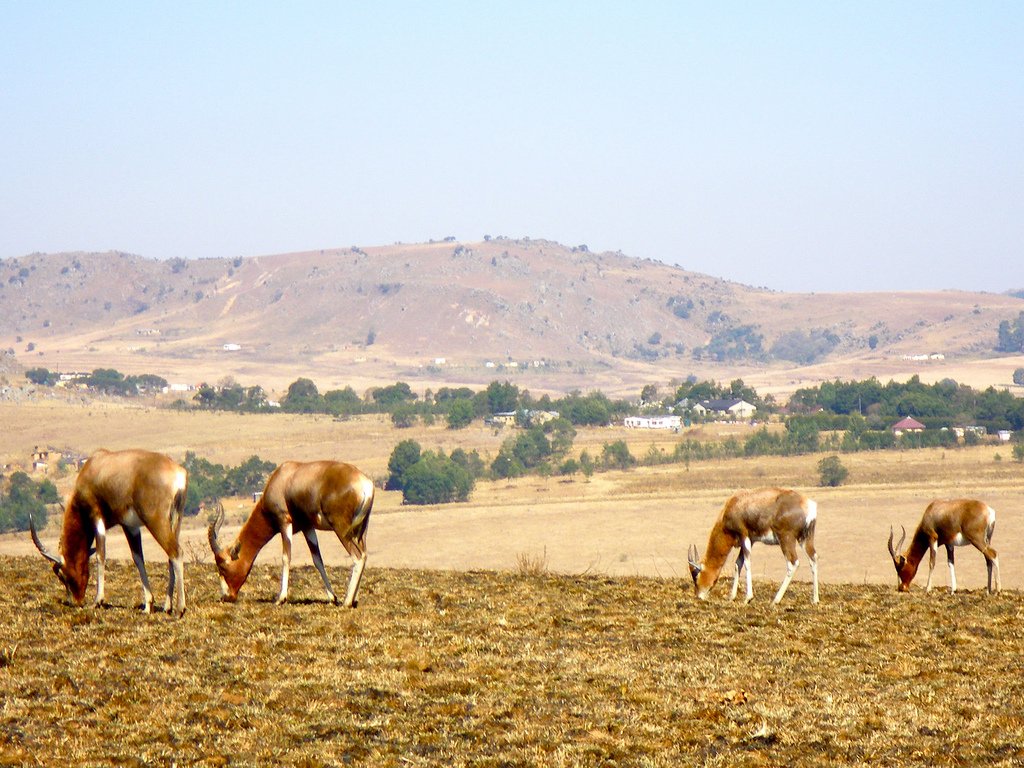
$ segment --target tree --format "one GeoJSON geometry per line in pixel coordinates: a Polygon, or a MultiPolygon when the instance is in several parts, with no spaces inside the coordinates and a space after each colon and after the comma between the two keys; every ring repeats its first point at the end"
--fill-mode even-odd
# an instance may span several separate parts
{"type": "Polygon", "coordinates": [[[1012,378],[1013,383],[1019,385],[1024,385],[1024,368],[1018,368],[1014,370],[1012,378]]]}
{"type": "Polygon", "coordinates": [[[25,375],[29,382],[38,385],[53,386],[59,379],[57,372],[52,372],[45,368],[33,368],[26,370],[25,375]]]}
{"type": "Polygon", "coordinates": [[[378,388],[372,390],[371,395],[372,399],[376,402],[379,407],[386,411],[390,411],[399,405],[404,403],[408,403],[417,399],[417,395],[413,393],[409,385],[403,382],[397,382],[396,384],[378,388]]]}
{"type": "Polygon", "coordinates": [[[0,533],[28,530],[30,516],[34,519],[38,527],[44,527],[47,517],[46,503],[53,503],[59,500],[55,487],[50,481],[44,481],[45,486],[36,484],[26,473],[18,471],[11,475],[6,493],[0,489],[0,533]]]}
{"type": "Polygon", "coordinates": [[[817,465],[819,473],[819,485],[823,487],[836,487],[840,485],[845,481],[849,474],[848,470],[841,462],[838,456],[833,455],[821,459],[817,465]]]}
{"type": "Polygon", "coordinates": [[[322,412],[324,408],[323,400],[314,382],[307,378],[299,378],[290,385],[286,394],[280,403],[283,411],[294,413],[311,413],[322,412]]]}
{"type": "Polygon", "coordinates": [[[471,401],[466,399],[452,400],[448,410],[447,419],[448,428],[454,430],[466,427],[470,424],[475,416],[475,412],[471,401]]]}
{"type": "Polygon", "coordinates": [[[388,468],[390,473],[385,487],[389,490],[402,490],[404,486],[404,480],[407,469],[420,460],[421,454],[421,447],[419,443],[411,439],[401,441],[395,446],[389,459],[388,468]]]}
{"type": "Polygon", "coordinates": [[[474,479],[468,470],[440,452],[436,453],[428,451],[422,454],[419,460],[405,471],[403,479],[403,503],[420,505],[444,503],[467,500],[474,485],[474,479]]]}
{"type": "Polygon", "coordinates": [[[394,406],[391,412],[391,420],[395,427],[400,429],[409,428],[415,425],[417,417],[416,407],[410,403],[402,403],[394,406]]]}
{"type": "Polygon", "coordinates": [[[630,452],[628,446],[624,440],[619,440],[612,443],[608,443],[604,444],[602,452],[602,464],[609,469],[628,469],[636,464],[636,460],[630,452]]]}
{"type": "Polygon", "coordinates": [[[224,485],[225,495],[234,496],[248,495],[263,490],[270,475],[277,466],[272,462],[261,460],[257,455],[253,455],[237,466],[227,470],[224,477],[224,485]]]}

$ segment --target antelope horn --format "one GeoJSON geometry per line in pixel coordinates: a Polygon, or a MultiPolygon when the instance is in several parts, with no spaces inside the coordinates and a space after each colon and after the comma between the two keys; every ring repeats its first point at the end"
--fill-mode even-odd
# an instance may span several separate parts
{"type": "Polygon", "coordinates": [[[890,535],[888,539],[888,550],[892,558],[895,559],[896,557],[896,552],[894,548],[893,542],[894,536],[894,530],[892,526],[890,528],[890,535]]]}
{"type": "Polygon", "coordinates": [[[688,552],[688,562],[691,567],[698,569],[702,567],[699,562],[699,554],[695,545],[690,545],[688,552]]]}
{"type": "Polygon", "coordinates": [[[54,555],[46,549],[39,538],[34,522],[34,519],[30,512],[29,517],[31,536],[34,543],[39,552],[48,560],[62,567],[64,563],[63,557],[59,557],[54,555]]]}
{"type": "Polygon", "coordinates": [[[215,555],[219,554],[222,550],[218,540],[218,533],[225,519],[225,512],[222,504],[218,501],[217,506],[217,514],[211,522],[208,528],[208,539],[212,550],[215,555]]]}
{"type": "Polygon", "coordinates": [[[897,550],[902,552],[903,547],[906,536],[906,531],[904,526],[901,526],[902,534],[898,544],[897,545],[897,550]]]}

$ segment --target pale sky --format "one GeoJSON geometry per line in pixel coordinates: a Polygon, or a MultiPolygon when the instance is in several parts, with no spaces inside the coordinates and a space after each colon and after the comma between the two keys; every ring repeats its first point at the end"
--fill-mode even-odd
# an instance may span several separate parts
{"type": "Polygon", "coordinates": [[[250,256],[299,250],[497,236],[542,238],[671,263],[743,283],[788,291],[1024,288],[1024,2],[1008,2],[532,2],[57,2],[0,0],[0,258],[69,250],[120,250],[157,258],[250,256]]]}

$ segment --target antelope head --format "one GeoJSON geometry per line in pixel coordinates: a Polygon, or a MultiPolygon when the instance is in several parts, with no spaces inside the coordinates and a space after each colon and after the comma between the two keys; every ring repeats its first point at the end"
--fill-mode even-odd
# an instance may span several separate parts
{"type": "Polygon", "coordinates": [[[42,556],[50,562],[54,573],[66,589],[66,594],[69,602],[79,606],[84,603],[86,590],[89,576],[88,559],[92,552],[88,547],[79,548],[82,552],[73,552],[70,564],[63,554],[56,555],[44,546],[40,539],[33,518],[30,513],[29,519],[31,536],[34,544],[42,556]],[[78,556],[84,553],[84,557],[78,556]]]}
{"type": "Polygon", "coordinates": [[[910,584],[916,574],[916,568],[909,567],[907,559],[902,553],[902,549],[906,536],[906,532],[905,527],[901,526],[902,532],[901,538],[894,548],[893,542],[894,536],[894,531],[892,527],[890,529],[890,535],[888,539],[888,549],[893,561],[899,581],[898,591],[902,592],[906,592],[910,590],[910,584]]]}
{"type": "Polygon", "coordinates": [[[695,594],[700,599],[706,599],[710,589],[706,588],[702,589],[699,583],[699,577],[704,570],[704,567],[700,560],[698,551],[695,545],[691,545],[688,551],[688,563],[692,579],[694,583],[695,594]]]}
{"type": "Polygon", "coordinates": [[[237,547],[229,549],[222,546],[219,541],[219,533],[225,519],[225,512],[222,504],[218,501],[216,515],[209,525],[208,530],[208,540],[215,559],[220,577],[221,593],[222,602],[236,602],[242,582],[245,580],[244,575],[240,580],[235,577],[236,568],[232,567],[238,556],[237,547]]]}

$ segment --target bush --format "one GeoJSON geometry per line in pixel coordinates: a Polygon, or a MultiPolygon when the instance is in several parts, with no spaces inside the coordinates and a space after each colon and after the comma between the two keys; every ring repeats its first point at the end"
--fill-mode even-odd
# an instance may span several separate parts
{"type": "Polygon", "coordinates": [[[444,503],[467,500],[475,484],[474,478],[466,468],[446,457],[443,452],[434,453],[428,450],[422,454],[420,459],[406,470],[403,477],[403,503],[420,505],[444,503]]]}
{"type": "Polygon", "coordinates": [[[385,486],[389,490],[404,490],[405,475],[408,469],[419,461],[421,456],[421,446],[415,440],[404,440],[397,444],[393,450],[388,462],[389,476],[385,486]]]}
{"type": "Polygon", "coordinates": [[[47,519],[47,510],[45,504],[58,501],[59,497],[51,481],[44,480],[42,484],[36,484],[26,473],[18,471],[12,475],[5,493],[0,489],[0,533],[29,530],[29,515],[36,521],[37,527],[43,527],[47,519]]]}
{"type": "Polygon", "coordinates": [[[836,487],[841,485],[845,481],[849,474],[848,470],[841,462],[838,456],[833,455],[821,459],[817,465],[819,473],[819,485],[823,487],[836,487]]]}

